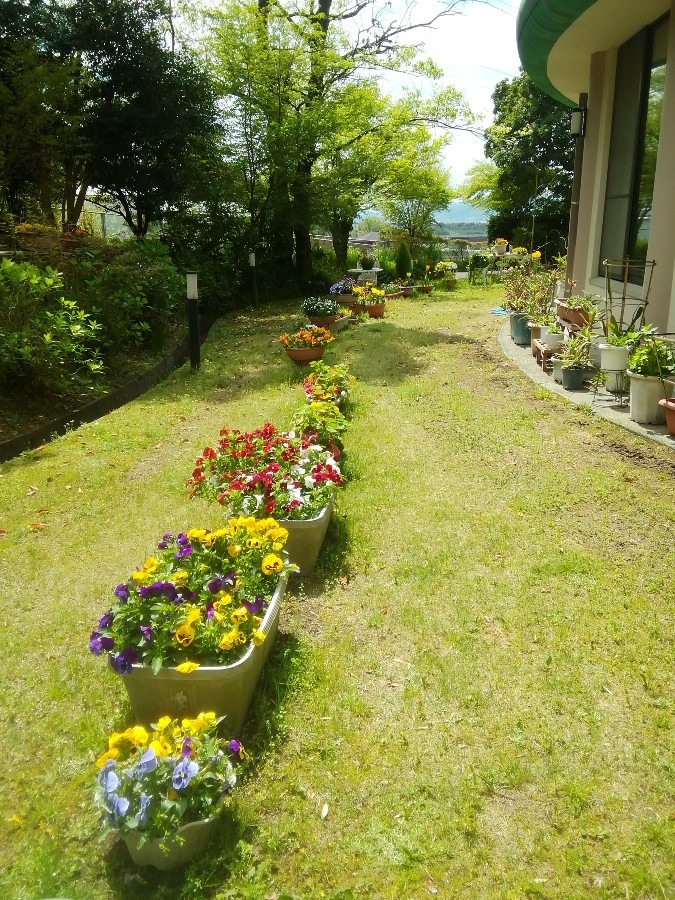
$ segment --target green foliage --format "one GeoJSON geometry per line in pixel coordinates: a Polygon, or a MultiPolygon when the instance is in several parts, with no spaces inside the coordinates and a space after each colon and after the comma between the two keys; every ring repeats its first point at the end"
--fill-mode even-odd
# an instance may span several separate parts
{"type": "Polygon", "coordinates": [[[568,341],[564,345],[560,354],[562,361],[563,367],[572,368],[578,368],[587,367],[590,363],[591,335],[589,328],[584,328],[579,331],[568,341]]]}
{"type": "Polygon", "coordinates": [[[397,249],[395,257],[395,270],[397,278],[406,278],[408,274],[412,272],[413,266],[410,250],[406,242],[402,240],[397,249]]]}
{"type": "Polygon", "coordinates": [[[675,373],[675,349],[672,343],[661,340],[652,335],[646,337],[633,351],[627,360],[627,367],[630,371],[643,376],[653,376],[663,378],[675,373]]]}
{"type": "Polygon", "coordinates": [[[76,384],[88,384],[102,370],[98,350],[101,326],[73,301],[64,299],[62,276],[50,267],[42,270],[28,262],[18,263],[6,258],[0,264],[0,383],[9,390],[23,389],[62,392],[76,384]]]}
{"type": "Polygon", "coordinates": [[[341,451],[343,447],[343,437],[348,425],[348,421],[335,403],[330,401],[317,401],[307,404],[296,412],[291,421],[291,428],[298,434],[316,434],[318,443],[326,447],[337,446],[341,451]]]}
{"type": "Polygon", "coordinates": [[[526,74],[522,73],[513,79],[500,81],[493,93],[494,122],[486,131],[485,154],[489,162],[473,168],[463,189],[464,195],[476,205],[495,211],[489,220],[488,239],[504,235],[515,242],[530,246],[532,221],[534,215],[534,247],[551,244],[544,252],[557,251],[562,239],[567,235],[573,166],[573,139],[569,133],[567,109],[538,90],[526,74]]]}
{"type": "Polygon", "coordinates": [[[177,319],[185,293],[184,280],[169,257],[167,248],[157,241],[151,240],[142,241],[130,240],[119,244],[92,246],[83,250],[74,266],[73,290],[80,298],[82,305],[94,315],[102,327],[101,340],[109,355],[133,349],[161,349],[165,343],[171,323],[177,319]]]}

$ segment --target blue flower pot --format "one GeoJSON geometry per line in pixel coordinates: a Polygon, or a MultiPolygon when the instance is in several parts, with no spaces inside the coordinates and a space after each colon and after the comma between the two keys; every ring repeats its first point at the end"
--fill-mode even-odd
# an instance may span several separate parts
{"type": "Polygon", "coordinates": [[[521,313],[512,313],[510,317],[511,327],[511,334],[515,343],[520,346],[530,346],[531,342],[531,332],[527,325],[528,315],[521,313]]]}

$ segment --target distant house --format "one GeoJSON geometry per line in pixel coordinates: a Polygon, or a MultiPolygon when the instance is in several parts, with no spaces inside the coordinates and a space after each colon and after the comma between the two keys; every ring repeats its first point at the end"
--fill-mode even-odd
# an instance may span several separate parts
{"type": "Polygon", "coordinates": [[[573,278],[578,292],[604,293],[604,260],[617,261],[627,258],[636,261],[628,270],[628,292],[638,300],[645,290],[645,260],[655,260],[647,318],[663,332],[675,332],[675,18],[672,0],[522,0],[517,27],[519,53],[525,69],[535,83],[548,94],[571,107],[585,108],[585,137],[578,138],[577,163],[578,206],[573,211],[570,236],[573,278]]]}
{"type": "Polygon", "coordinates": [[[353,247],[357,247],[363,249],[364,251],[375,250],[382,247],[390,247],[392,242],[389,240],[381,237],[379,232],[369,232],[362,235],[351,237],[348,244],[353,247]]]}

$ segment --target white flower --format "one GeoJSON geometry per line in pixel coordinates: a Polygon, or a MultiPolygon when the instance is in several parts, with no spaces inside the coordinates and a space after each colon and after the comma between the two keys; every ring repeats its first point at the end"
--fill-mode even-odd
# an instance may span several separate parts
{"type": "Polygon", "coordinates": [[[314,477],[310,475],[307,475],[304,480],[305,485],[310,491],[314,484],[316,483],[314,477]]]}

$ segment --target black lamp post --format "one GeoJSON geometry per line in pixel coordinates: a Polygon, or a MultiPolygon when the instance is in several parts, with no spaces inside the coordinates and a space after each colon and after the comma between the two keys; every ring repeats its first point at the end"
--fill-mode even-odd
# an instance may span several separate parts
{"type": "Polygon", "coordinates": [[[198,370],[200,367],[200,341],[198,307],[198,276],[197,272],[186,272],[187,311],[188,325],[188,335],[190,362],[192,370],[198,370]]]}

